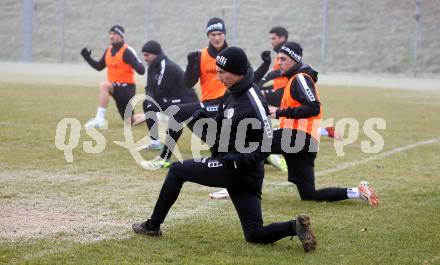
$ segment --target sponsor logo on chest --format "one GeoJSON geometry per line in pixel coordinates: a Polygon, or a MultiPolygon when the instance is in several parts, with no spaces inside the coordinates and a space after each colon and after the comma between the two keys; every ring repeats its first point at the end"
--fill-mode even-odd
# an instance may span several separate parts
{"type": "Polygon", "coordinates": [[[234,113],[234,109],[232,108],[228,109],[227,108],[224,112],[224,117],[228,119],[231,119],[233,117],[234,113]]]}

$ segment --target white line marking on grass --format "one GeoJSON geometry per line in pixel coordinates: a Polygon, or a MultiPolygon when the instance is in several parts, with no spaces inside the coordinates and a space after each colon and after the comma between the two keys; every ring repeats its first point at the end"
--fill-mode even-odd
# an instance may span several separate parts
{"type": "Polygon", "coordinates": [[[370,162],[371,161],[378,160],[399,153],[424,145],[427,145],[436,143],[440,141],[440,137],[436,137],[438,138],[434,138],[427,140],[421,141],[416,143],[400,147],[398,147],[389,151],[384,152],[377,155],[371,156],[367,158],[345,163],[340,164],[332,168],[320,171],[316,173],[316,176],[322,176],[337,172],[346,169],[370,162]]]}
{"type": "MultiPolygon", "coordinates": [[[[323,176],[327,175],[343,170],[367,163],[371,161],[377,160],[394,155],[394,154],[401,153],[408,150],[424,145],[428,145],[440,142],[440,136],[435,138],[429,139],[404,146],[395,148],[391,150],[375,155],[362,159],[350,162],[342,163],[332,168],[331,168],[316,172],[315,176],[323,176]]],[[[272,186],[287,186],[293,183],[287,182],[281,182],[283,183],[269,181],[271,182],[266,183],[272,186]]]]}

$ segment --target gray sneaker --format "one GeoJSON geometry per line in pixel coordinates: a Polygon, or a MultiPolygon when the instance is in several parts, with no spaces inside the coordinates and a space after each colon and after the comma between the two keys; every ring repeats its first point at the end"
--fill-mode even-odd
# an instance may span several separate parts
{"type": "Polygon", "coordinates": [[[154,237],[158,237],[162,235],[162,231],[160,230],[160,226],[156,226],[150,223],[150,220],[148,220],[142,223],[136,223],[132,224],[132,228],[134,232],[138,234],[142,234],[154,237]]]}
{"type": "Polygon", "coordinates": [[[305,252],[309,252],[315,250],[316,248],[316,242],[315,237],[311,228],[310,218],[308,215],[304,214],[300,214],[297,218],[295,224],[296,222],[296,233],[303,246],[305,252]]]}

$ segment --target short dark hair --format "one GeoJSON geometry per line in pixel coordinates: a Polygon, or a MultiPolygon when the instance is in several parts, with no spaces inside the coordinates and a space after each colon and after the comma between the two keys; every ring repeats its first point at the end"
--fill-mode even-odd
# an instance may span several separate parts
{"type": "Polygon", "coordinates": [[[272,34],[273,33],[277,35],[279,37],[285,37],[286,41],[288,40],[288,32],[285,28],[280,26],[275,26],[277,27],[274,27],[268,32],[272,34]]]}

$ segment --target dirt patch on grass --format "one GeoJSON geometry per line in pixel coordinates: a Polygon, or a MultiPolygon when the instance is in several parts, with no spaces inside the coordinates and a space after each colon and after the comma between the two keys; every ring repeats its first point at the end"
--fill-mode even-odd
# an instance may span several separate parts
{"type": "Polygon", "coordinates": [[[0,217],[0,235],[1,241],[5,240],[10,241],[24,240],[32,238],[42,238],[60,235],[64,237],[71,238],[77,241],[86,241],[101,240],[107,238],[114,238],[116,233],[115,230],[119,230],[121,235],[123,230],[127,230],[129,223],[112,220],[104,220],[86,216],[82,214],[70,212],[66,210],[27,206],[18,204],[2,204],[0,207],[1,216],[0,217]],[[95,233],[99,231],[102,233],[95,233]]]}
{"type": "MultiPolygon", "coordinates": [[[[88,242],[109,239],[124,239],[133,235],[131,228],[131,222],[145,220],[146,216],[152,210],[163,181],[161,178],[147,178],[143,175],[123,176],[114,175],[104,176],[92,173],[82,174],[75,174],[61,171],[17,170],[10,169],[0,174],[0,242],[24,242],[35,239],[50,239],[69,240],[77,242],[88,242]]],[[[214,202],[208,199],[207,195],[212,189],[194,184],[188,183],[176,205],[167,218],[166,227],[171,227],[175,222],[198,217],[225,207],[224,203],[214,202]]]]}
{"type": "Polygon", "coordinates": [[[85,196],[86,193],[78,193],[70,194],[49,185],[66,185],[67,187],[73,183],[83,183],[101,178],[92,174],[71,174],[64,172],[45,172],[36,170],[0,172],[0,183],[2,187],[0,191],[0,242],[23,241],[39,238],[54,238],[67,239],[80,242],[101,240],[112,238],[125,238],[130,228],[130,221],[113,216],[111,211],[105,207],[96,207],[96,201],[85,196]],[[41,183],[51,183],[45,186],[41,183]]]}

